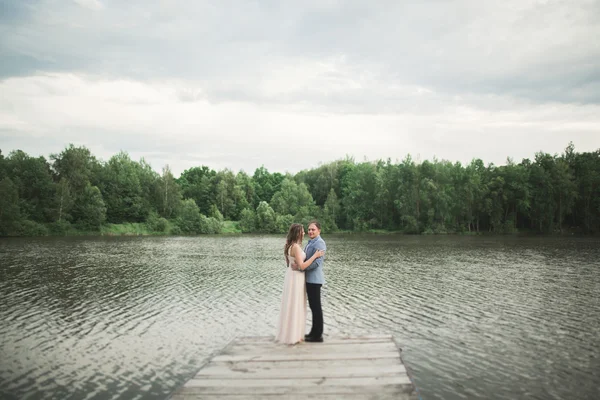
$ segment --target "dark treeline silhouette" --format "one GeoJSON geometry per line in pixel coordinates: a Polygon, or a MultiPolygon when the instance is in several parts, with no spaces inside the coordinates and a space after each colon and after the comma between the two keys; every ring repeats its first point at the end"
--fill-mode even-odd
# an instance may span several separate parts
{"type": "Polygon", "coordinates": [[[357,162],[350,158],[335,161],[293,174],[271,173],[263,167],[257,168],[253,175],[229,170],[215,171],[206,166],[190,168],[175,178],[167,165],[159,175],[143,160],[135,162],[123,151],[103,163],[86,148],[70,145],[50,158],[32,157],[19,150],[0,156],[0,235],[41,235],[99,231],[109,224],[139,223],[145,226],[147,231],[173,234],[220,233],[226,221],[236,221],[235,226],[243,232],[286,232],[292,222],[307,223],[310,219],[319,218],[325,231],[348,230],[353,231],[386,230],[416,234],[478,232],[509,233],[522,231],[548,233],[564,232],[595,233],[600,232],[600,151],[576,153],[570,143],[562,155],[536,153],[533,160],[525,159],[518,164],[509,159],[506,165],[496,166],[476,159],[467,165],[439,160],[416,162],[409,156],[397,164],[390,161],[357,162]]]}

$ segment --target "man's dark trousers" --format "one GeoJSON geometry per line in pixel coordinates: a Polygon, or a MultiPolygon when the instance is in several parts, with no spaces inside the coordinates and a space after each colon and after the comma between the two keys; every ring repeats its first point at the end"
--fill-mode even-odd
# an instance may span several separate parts
{"type": "Polygon", "coordinates": [[[318,338],[322,337],[323,331],[323,317],[321,303],[321,284],[306,283],[306,288],[309,305],[312,313],[312,327],[309,336],[314,338],[318,338]]]}

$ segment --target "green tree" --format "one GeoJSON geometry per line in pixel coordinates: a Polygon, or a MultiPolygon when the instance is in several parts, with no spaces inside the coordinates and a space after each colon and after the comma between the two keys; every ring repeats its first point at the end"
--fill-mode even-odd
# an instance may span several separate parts
{"type": "Polygon", "coordinates": [[[276,215],[276,220],[277,232],[280,233],[287,233],[292,223],[294,223],[294,218],[293,216],[288,214],[289,215],[276,215]]]}
{"type": "Polygon", "coordinates": [[[258,204],[258,196],[257,198],[255,183],[252,178],[242,171],[240,171],[236,176],[236,186],[240,191],[245,199],[246,206],[240,209],[245,202],[240,201],[238,204],[238,209],[240,216],[243,209],[248,208],[255,209],[258,204]]]}
{"type": "Polygon", "coordinates": [[[106,207],[99,188],[88,183],[83,192],[77,204],[74,208],[74,212],[79,216],[78,223],[83,229],[98,230],[105,221],[106,219],[106,207]]]}
{"type": "Polygon", "coordinates": [[[226,169],[217,173],[216,179],[216,204],[225,219],[229,219],[233,217],[237,217],[236,212],[236,203],[237,203],[245,199],[243,194],[239,188],[236,191],[236,181],[235,176],[231,171],[226,169]]]}
{"type": "Polygon", "coordinates": [[[267,169],[263,166],[256,169],[253,176],[253,180],[255,184],[256,195],[259,202],[263,201],[267,202],[271,200],[276,191],[278,190],[280,185],[284,178],[283,174],[277,173],[270,174],[267,169]]]}
{"type": "Polygon", "coordinates": [[[246,208],[241,213],[240,222],[239,226],[243,233],[248,233],[256,231],[256,214],[253,210],[246,208]]]}
{"type": "Polygon", "coordinates": [[[179,227],[183,233],[190,234],[196,234],[202,232],[203,224],[203,216],[200,212],[199,208],[193,199],[187,199],[182,201],[178,217],[176,223],[179,227]]]}
{"type": "Polygon", "coordinates": [[[212,205],[211,208],[209,216],[215,218],[217,221],[222,222],[224,221],[224,217],[223,216],[219,210],[215,205],[212,205]]]}
{"type": "Polygon", "coordinates": [[[408,154],[398,166],[398,173],[395,184],[398,188],[396,197],[394,203],[400,218],[400,226],[406,233],[420,233],[419,223],[421,207],[420,200],[420,188],[421,180],[419,174],[419,168],[408,154]]]}
{"type": "Polygon", "coordinates": [[[70,188],[67,179],[63,178],[56,184],[55,205],[55,221],[61,222],[64,220],[71,220],[70,212],[72,207],[74,203],[70,188]]]}
{"type": "Polygon", "coordinates": [[[317,205],[323,206],[331,189],[335,190],[338,197],[341,195],[340,176],[341,168],[347,161],[339,160],[322,165],[315,169],[300,171],[294,178],[298,184],[305,183],[317,205]]]}
{"type": "Polygon", "coordinates": [[[88,226],[88,222],[91,218],[84,214],[87,207],[86,201],[90,199],[90,190],[87,186],[98,187],[102,169],[101,165],[86,147],[76,147],[71,144],[59,154],[52,154],[49,158],[53,161],[52,168],[55,172],[57,181],[64,179],[68,182],[74,203],[71,214],[74,222],[82,226],[88,226]]]}
{"type": "Polygon", "coordinates": [[[574,173],[577,178],[578,186],[578,194],[573,212],[575,213],[574,224],[580,226],[583,231],[589,233],[600,232],[600,150],[593,152],[588,152],[575,155],[572,161],[574,173]]]}
{"type": "Polygon", "coordinates": [[[3,154],[2,155],[2,151],[0,148],[0,180],[6,177],[6,169],[5,158],[3,154]]]}
{"type": "Polygon", "coordinates": [[[336,221],[340,213],[341,209],[341,205],[335,190],[331,188],[324,205],[323,214],[323,224],[325,229],[330,232],[338,231],[338,226],[336,221]]]}
{"type": "Polygon", "coordinates": [[[157,200],[159,215],[168,219],[176,216],[181,203],[182,196],[181,194],[181,190],[174,177],[168,165],[166,165],[162,171],[162,176],[157,180],[155,188],[155,193],[157,200]]]}
{"type": "Polygon", "coordinates": [[[258,206],[256,212],[256,224],[258,232],[271,233],[277,233],[276,217],[275,212],[267,202],[261,201],[258,206]]]}
{"type": "Polygon", "coordinates": [[[76,147],[71,144],[59,154],[53,154],[49,157],[53,162],[52,167],[59,179],[64,177],[68,181],[74,193],[78,195],[83,193],[89,183],[96,185],[98,182],[98,176],[101,169],[101,165],[86,147],[76,147]]]}
{"type": "Polygon", "coordinates": [[[102,194],[107,207],[107,221],[112,223],[135,222],[145,221],[150,211],[149,199],[144,194],[140,179],[142,172],[142,167],[136,162],[131,160],[129,156],[126,152],[119,152],[110,159],[103,169],[101,187],[102,194]]]}
{"type": "Polygon", "coordinates": [[[566,160],[563,158],[556,160],[553,176],[553,181],[557,188],[555,201],[557,204],[557,211],[556,220],[560,231],[563,232],[563,222],[567,214],[571,212],[575,203],[578,194],[576,181],[566,160]]]}
{"type": "Polygon", "coordinates": [[[375,204],[377,184],[376,173],[376,167],[373,163],[367,162],[363,162],[353,167],[342,180],[343,202],[347,215],[347,220],[353,230],[363,230],[374,227],[379,220],[375,204]]]}
{"type": "Polygon", "coordinates": [[[13,234],[18,230],[21,219],[19,205],[18,190],[10,178],[6,177],[0,180],[0,235],[8,235],[13,234]]]}
{"type": "Polygon", "coordinates": [[[200,167],[194,167],[184,171],[177,180],[177,183],[181,186],[183,198],[190,198],[194,200],[202,213],[208,214],[211,206],[216,204],[216,172],[208,167],[204,165],[200,167]]]}
{"type": "Polygon", "coordinates": [[[7,174],[10,177],[17,188],[19,195],[21,214],[24,218],[33,220],[39,222],[48,222],[52,220],[52,202],[55,188],[51,173],[50,166],[44,157],[34,158],[29,156],[21,150],[17,150],[10,153],[5,162],[7,174]]]}
{"type": "Polygon", "coordinates": [[[516,164],[509,158],[506,166],[499,168],[499,174],[504,178],[506,199],[504,210],[505,231],[509,232],[517,229],[518,220],[520,214],[523,218],[528,214],[530,207],[531,188],[529,182],[529,172],[523,164],[516,164]]]}
{"type": "Polygon", "coordinates": [[[157,172],[153,170],[150,164],[146,162],[143,157],[139,162],[134,164],[136,168],[141,190],[141,194],[143,203],[142,212],[144,215],[148,215],[153,212],[157,212],[160,208],[156,194],[156,188],[159,184],[160,176],[157,172]]]}
{"type": "Polygon", "coordinates": [[[151,231],[158,232],[166,232],[169,225],[168,221],[164,218],[159,216],[155,211],[151,211],[146,220],[146,224],[147,228],[151,231]]]}
{"type": "Polygon", "coordinates": [[[207,217],[201,214],[201,229],[200,233],[207,234],[217,234],[221,233],[223,226],[223,222],[218,220],[213,217],[207,217]]]}
{"type": "Polygon", "coordinates": [[[306,207],[308,211],[304,211],[310,214],[314,205],[314,202],[310,193],[304,183],[297,184],[294,180],[287,178],[281,182],[279,191],[274,194],[270,204],[271,204],[275,212],[280,215],[292,215],[300,217],[299,213],[300,213],[302,207],[306,207]]]}
{"type": "Polygon", "coordinates": [[[554,229],[555,217],[557,210],[555,199],[556,197],[556,189],[552,177],[552,171],[554,168],[554,159],[551,155],[543,153],[536,153],[535,161],[531,166],[530,174],[531,180],[531,185],[533,190],[531,220],[533,224],[537,225],[540,232],[552,232],[554,229]]]}

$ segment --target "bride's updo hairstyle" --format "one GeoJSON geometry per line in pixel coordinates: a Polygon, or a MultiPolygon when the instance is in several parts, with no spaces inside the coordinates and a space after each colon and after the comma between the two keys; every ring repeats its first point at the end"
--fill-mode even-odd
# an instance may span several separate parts
{"type": "Polygon", "coordinates": [[[302,238],[302,233],[304,229],[302,224],[293,223],[290,227],[287,235],[286,242],[284,248],[284,253],[286,261],[287,266],[289,267],[289,261],[288,252],[291,246],[296,243],[299,243],[302,238]]]}

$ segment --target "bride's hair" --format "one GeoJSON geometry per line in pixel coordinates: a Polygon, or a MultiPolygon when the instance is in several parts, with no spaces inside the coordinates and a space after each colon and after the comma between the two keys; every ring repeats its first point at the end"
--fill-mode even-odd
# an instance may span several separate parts
{"type": "Polygon", "coordinates": [[[287,266],[289,266],[289,261],[288,252],[291,246],[296,243],[300,243],[298,242],[302,239],[303,225],[295,223],[291,225],[286,238],[286,243],[284,247],[284,253],[286,261],[287,266]]]}

